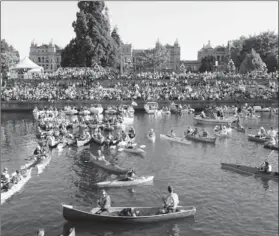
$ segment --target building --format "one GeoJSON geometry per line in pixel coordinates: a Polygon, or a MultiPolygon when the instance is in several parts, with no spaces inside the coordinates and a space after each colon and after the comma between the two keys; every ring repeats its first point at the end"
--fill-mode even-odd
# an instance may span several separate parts
{"type": "MultiPolygon", "coordinates": [[[[181,58],[180,47],[178,41],[179,40],[176,40],[173,46],[167,44],[165,46],[167,49],[169,53],[169,58],[166,64],[162,66],[165,67],[166,71],[175,72],[179,72],[180,68],[180,62],[181,58]]],[[[156,47],[159,43],[159,40],[156,44],[156,47]]]]}
{"type": "Polygon", "coordinates": [[[35,44],[34,39],[31,44],[30,49],[29,57],[33,62],[42,67],[43,67],[45,72],[52,72],[57,70],[60,66],[61,60],[61,56],[62,48],[58,46],[51,41],[48,45],[46,44],[39,45],[35,44]]]}
{"type": "Polygon", "coordinates": [[[197,72],[201,66],[201,62],[203,58],[211,56],[214,58],[216,69],[220,71],[225,70],[230,57],[230,43],[229,41],[227,46],[223,46],[225,45],[220,46],[212,47],[210,40],[209,40],[207,45],[203,45],[203,47],[198,51],[197,56],[198,59],[196,60],[185,61],[181,61],[181,66],[183,63],[187,71],[197,72]]]}
{"type": "Polygon", "coordinates": [[[132,65],[132,44],[122,44],[121,47],[121,64],[120,69],[121,67],[121,74],[123,71],[127,71],[128,67],[132,65]]]}

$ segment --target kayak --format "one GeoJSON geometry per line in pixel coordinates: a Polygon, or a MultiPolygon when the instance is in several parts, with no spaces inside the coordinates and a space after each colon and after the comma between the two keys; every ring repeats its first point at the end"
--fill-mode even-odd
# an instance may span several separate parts
{"type": "Polygon", "coordinates": [[[96,157],[95,156],[91,154],[91,159],[94,165],[95,164],[97,166],[109,171],[113,174],[128,174],[126,173],[130,170],[124,169],[122,168],[117,165],[114,165],[112,164],[108,161],[98,161],[96,157]]]}
{"type": "Polygon", "coordinates": [[[78,140],[77,138],[77,145],[78,147],[83,146],[89,144],[89,143],[91,140],[90,136],[89,138],[88,138],[84,140],[78,140]]]}
{"type": "Polygon", "coordinates": [[[171,137],[167,135],[163,134],[160,134],[160,138],[166,139],[171,141],[183,144],[191,144],[191,142],[186,140],[182,140],[181,141],[182,137],[171,137]]]}
{"type": "MultiPolygon", "coordinates": [[[[13,185],[9,190],[5,192],[1,192],[1,204],[2,204],[8,199],[16,193],[20,191],[24,185],[28,182],[31,177],[32,168],[31,168],[26,171],[26,173],[21,177],[23,177],[18,183],[13,185]]],[[[13,174],[15,174],[14,172],[13,174]]]]}
{"type": "Polygon", "coordinates": [[[135,147],[131,148],[129,148],[123,147],[123,151],[125,151],[131,153],[144,153],[145,151],[143,149],[135,147]]]}
{"type": "Polygon", "coordinates": [[[172,213],[164,214],[159,214],[160,207],[113,207],[109,208],[109,213],[100,215],[95,213],[101,208],[94,208],[91,210],[85,211],[72,206],[73,205],[63,205],[63,216],[65,220],[74,221],[87,221],[94,222],[99,221],[109,223],[129,224],[150,223],[186,218],[187,217],[193,217],[196,212],[196,207],[178,206],[176,212],[172,213]],[[140,214],[135,217],[123,216],[119,216],[120,212],[128,208],[132,208],[140,214]]]}
{"type": "Polygon", "coordinates": [[[196,116],[193,118],[196,123],[205,124],[216,124],[214,125],[220,124],[224,124],[233,123],[236,119],[235,117],[220,119],[204,118],[199,117],[201,116],[196,116]]]}
{"type": "Polygon", "coordinates": [[[269,141],[269,138],[263,137],[264,138],[256,137],[256,135],[253,135],[249,134],[248,136],[248,140],[251,141],[262,143],[266,143],[264,142],[269,141]]]}
{"type": "Polygon", "coordinates": [[[279,175],[279,173],[277,172],[273,172],[267,173],[259,171],[257,167],[250,167],[242,165],[233,164],[221,163],[221,168],[233,170],[237,172],[239,172],[247,174],[253,174],[257,176],[259,176],[265,178],[274,179],[278,179],[279,175]]]}
{"type": "Polygon", "coordinates": [[[139,177],[134,180],[127,180],[127,178],[118,179],[110,181],[105,181],[97,183],[96,182],[96,186],[101,187],[116,187],[131,186],[138,185],[150,182],[152,182],[154,178],[154,176],[145,176],[147,177],[141,176],[143,177],[139,177]]]}
{"type": "Polygon", "coordinates": [[[208,143],[213,143],[214,145],[216,141],[216,137],[212,138],[214,137],[210,138],[212,137],[200,137],[202,136],[198,137],[198,136],[187,135],[187,137],[186,135],[187,139],[197,141],[208,143]]]}
{"type": "Polygon", "coordinates": [[[37,165],[38,172],[36,173],[38,174],[42,173],[46,166],[50,163],[51,157],[51,155],[48,155],[45,159],[41,160],[37,165]]]}
{"type": "Polygon", "coordinates": [[[102,145],[103,145],[105,141],[105,137],[103,137],[100,139],[99,139],[93,135],[92,136],[92,140],[96,143],[102,145]]]}

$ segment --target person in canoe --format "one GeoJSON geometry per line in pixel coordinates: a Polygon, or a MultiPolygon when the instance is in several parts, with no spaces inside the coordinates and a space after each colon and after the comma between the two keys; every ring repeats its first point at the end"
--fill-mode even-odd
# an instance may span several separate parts
{"type": "Polygon", "coordinates": [[[191,126],[188,126],[187,133],[185,134],[190,135],[192,132],[193,134],[193,128],[192,130],[191,126]]]}
{"type": "Polygon", "coordinates": [[[260,129],[259,129],[257,134],[256,137],[258,137],[262,138],[266,136],[266,129],[265,131],[264,127],[260,127],[260,129]]]}
{"type": "Polygon", "coordinates": [[[41,145],[38,145],[34,151],[33,153],[34,155],[38,155],[42,154],[42,150],[41,145]]]}
{"type": "Polygon", "coordinates": [[[102,152],[103,151],[99,150],[98,150],[97,154],[98,152],[97,160],[100,161],[106,161],[105,158],[105,157],[102,152]]]}
{"type": "Polygon", "coordinates": [[[100,209],[94,214],[100,214],[104,212],[108,212],[108,211],[111,206],[111,199],[109,195],[108,195],[104,189],[101,190],[101,195],[97,202],[99,208],[100,206],[100,209]]]}
{"type": "Polygon", "coordinates": [[[22,176],[19,170],[16,170],[16,174],[11,178],[11,182],[14,184],[17,184],[22,178],[22,176]]]}
{"type": "Polygon", "coordinates": [[[272,168],[271,163],[270,165],[267,161],[263,161],[265,162],[260,166],[259,171],[266,173],[270,173],[272,170],[272,168]]]}
{"type": "Polygon", "coordinates": [[[172,186],[168,186],[168,190],[169,194],[167,197],[168,198],[163,198],[164,206],[164,208],[159,212],[164,213],[172,213],[176,211],[176,207],[178,206],[179,202],[179,198],[177,194],[176,193],[175,194],[172,186]]]}
{"type": "Polygon", "coordinates": [[[136,179],[136,175],[134,170],[132,167],[128,172],[126,176],[128,181],[131,181],[136,179]]]}
{"type": "Polygon", "coordinates": [[[132,126],[129,130],[128,135],[130,139],[133,139],[136,135],[135,130],[132,126]]]}
{"type": "Polygon", "coordinates": [[[197,126],[194,131],[191,135],[194,136],[198,135],[199,132],[197,126]]]}
{"type": "Polygon", "coordinates": [[[1,175],[1,190],[4,189],[9,189],[10,177],[9,172],[8,174],[8,169],[9,168],[5,167],[1,175]]]}
{"type": "Polygon", "coordinates": [[[206,119],[206,116],[203,110],[200,115],[200,117],[204,119],[205,117],[206,119]]]}
{"type": "Polygon", "coordinates": [[[154,137],[155,135],[155,133],[153,129],[150,129],[149,133],[148,134],[149,137],[154,137]]]}
{"type": "Polygon", "coordinates": [[[208,137],[208,133],[206,129],[204,127],[203,131],[202,136],[203,137],[207,138],[208,137]]]}
{"type": "Polygon", "coordinates": [[[39,229],[37,232],[37,236],[44,236],[45,234],[45,233],[44,229],[39,229]]]}
{"type": "Polygon", "coordinates": [[[267,131],[267,136],[271,138],[271,137],[276,138],[277,134],[277,133],[272,126],[268,132],[267,131]]]}
{"type": "Polygon", "coordinates": [[[169,135],[168,133],[167,136],[170,137],[175,138],[176,136],[173,130],[171,130],[169,135]]]}

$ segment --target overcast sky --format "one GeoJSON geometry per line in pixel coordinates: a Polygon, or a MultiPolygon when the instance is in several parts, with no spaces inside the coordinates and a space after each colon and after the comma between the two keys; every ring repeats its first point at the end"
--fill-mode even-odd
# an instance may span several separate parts
{"type": "MultiPolygon", "coordinates": [[[[124,43],[132,43],[133,48],[137,49],[152,48],[158,39],[164,44],[168,43],[173,44],[177,37],[181,47],[181,59],[188,60],[195,60],[197,57],[197,51],[210,40],[213,46],[227,44],[227,41],[238,38],[242,35],[246,36],[268,30],[274,31],[278,34],[278,4],[276,1],[270,2],[217,2],[158,2],[143,2],[111,1],[107,3],[112,27],[117,24],[120,35],[124,43]]],[[[70,40],[75,36],[71,25],[76,18],[77,6],[77,2],[73,1],[29,2],[24,1],[20,2],[15,1],[11,2],[1,2],[1,37],[6,39],[8,43],[13,45],[19,51],[21,58],[29,55],[29,50],[30,44],[33,39],[38,43],[49,43],[51,39],[59,46],[65,47],[70,40]]]]}

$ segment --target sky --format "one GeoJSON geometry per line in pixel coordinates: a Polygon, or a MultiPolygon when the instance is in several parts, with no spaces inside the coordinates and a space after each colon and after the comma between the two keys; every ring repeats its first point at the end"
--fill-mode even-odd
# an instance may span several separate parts
{"type": "MultiPolygon", "coordinates": [[[[124,43],[131,43],[134,49],[145,49],[153,47],[158,39],[163,44],[173,44],[177,38],[181,48],[181,60],[196,60],[198,50],[210,40],[213,46],[222,45],[227,45],[228,40],[238,39],[241,35],[247,36],[257,34],[264,31],[270,30],[278,33],[278,2],[255,1],[243,2],[239,1],[231,2],[225,2],[163,1],[129,1],[106,1],[109,11],[111,27],[117,26],[121,38],[124,43]]],[[[75,35],[72,27],[72,23],[76,18],[76,13],[78,9],[76,1],[10,1],[1,1],[1,38],[4,39],[18,50],[21,58],[29,55],[30,45],[33,38],[38,44],[45,43],[49,43],[52,39],[54,43],[64,48],[75,35]]]]}

